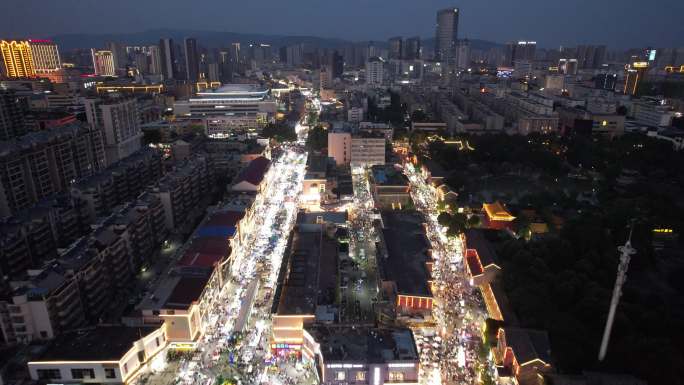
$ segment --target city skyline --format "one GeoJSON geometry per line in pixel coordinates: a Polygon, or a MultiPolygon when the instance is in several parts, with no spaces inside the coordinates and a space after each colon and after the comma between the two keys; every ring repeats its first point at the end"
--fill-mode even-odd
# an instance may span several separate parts
{"type": "Polygon", "coordinates": [[[115,34],[154,29],[174,28],[203,31],[228,31],[237,33],[294,36],[312,36],[356,41],[384,40],[397,35],[409,36],[418,35],[424,38],[434,37],[434,10],[449,7],[458,7],[461,12],[459,34],[461,38],[479,39],[501,43],[516,40],[535,40],[543,48],[592,43],[605,44],[614,49],[622,49],[647,46],[672,47],[679,45],[677,38],[684,30],[677,17],[684,12],[684,3],[673,0],[662,0],[647,7],[630,7],[628,2],[607,1],[592,3],[585,0],[576,0],[574,6],[563,4],[549,4],[540,0],[529,0],[513,3],[497,0],[478,3],[463,3],[439,0],[415,3],[404,0],[390,2],[383,0],[368,4],[362,0],[356,0],[339,4],[329,3],[321,4],[303,1],[297,6],[267,0],[267,3],[234,5],[211,0],[202,0],[200,4],[175,1],[165,2],[165,18],[149,18],[154,12],[159,12],[159,4],[153,2],[134,5],[135,12],[131,12],[132,1],[126,0],[107,5],[91,4],[84,5],[75,0],[37,5],[36,0],[29,0],[16,5],[0,26],[0,34],[7,37],[51,37],[64,34],[96,33],[115,34]],[[225,16],[214,20],[203,17],[190,18],[200,8],[225,16]],[[549,15],[563,15],[560,19],[549,15]],[[348,28],[351,22],[356,28],[348,28]]]}

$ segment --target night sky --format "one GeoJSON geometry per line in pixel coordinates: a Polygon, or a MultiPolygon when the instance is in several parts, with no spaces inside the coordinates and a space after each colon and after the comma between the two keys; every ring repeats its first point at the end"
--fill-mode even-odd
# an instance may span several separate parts
{"type": "Polygon", "coordinates": [[[441,0],[166,0],[8,0],[12,7],[4,7],[0,20],[0,37],[46,37],[63,33],[99,33],[137,32],[151,29],[164,28],[292,35],[309,35],[357,40],[383,40],[394,35],[430,37],[434,35],[435,13],[438,8],[457,6],[462,10],[459,36],[502,42],[509,40],[535,40],[543,47],[569,46],[579,43],[602,43],[614,48],[653,46],[658,47],[684,46],[684,0],[470,0],[457,2],[441,0]]]}

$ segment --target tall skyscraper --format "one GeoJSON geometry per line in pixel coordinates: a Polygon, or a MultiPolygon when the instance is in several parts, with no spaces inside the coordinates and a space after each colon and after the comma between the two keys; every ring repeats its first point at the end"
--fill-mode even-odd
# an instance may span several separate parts
{"type": "Polygon", "coordinates": [[[420,37],[416,36],[407,39],[405,43],[404,55],[405,59],[412,60],[416,60],[421,58],[421,44],[420,37]]]}
{"type": "Polygon", "coordinates": [[[0,50],[2,53],[6,75],[11,78],[32,77],[36,75],[30,46],[28,41],[10,41],[2,40],[0,43],[0,50]]]}
{"type": "Polygon", "coordinates": [[[458,8],[449,8],[440,10],[437,13],[437,20],[435,46],[435,58],[436,60],[449,63],[454,60],[454,52],[457,39],[458,25],[459,12],[458,8]]]}
{"type": "Polygon", "coordinates": [[[186,38],[184,42],[185,58],[187,80],[191,82],[196,82],[199,78],[199,57],[197,45],[197,40],[194,38],[186,38]]]}
{"type": "Polygon", "coordinates": [[[175,48],[173,40],[174,39],[164,38],[160,39],[159,48],[161,73],[165,81],[166,80],[175,79],[175,48]]]}
{"type": "Polygon", "coordinates": [[[115,71],[113,55],[112,51],[104,50],[99,50],[91,49],[92,60],[95,74],[103,76],[115,76],[116,72],[115,71]]]}
{"type": "Polygon", "coordinates": [[[158,46],[149,46],[149,70],[150,74],[157,75],[161,74],[162,72],[161,54],[158,46]]]}
{"type": "Polygon", "coordinates": [[[393,37],[389,39],[389,59],[402,59],[404,55],[403,54],[403,42],[402,37],[393,37]]]}
{"type": "Polygon", "coordinates": [[[46,75],[52,73],[61,69],[61,63],[58,48],[56,44],[49,40],[29,40],[29,45],[35,71],[37,75],[46,75]]]}
{"type": "Polygon", "coordinates": [[[586,69],[590,69],[599,68],[605,63],[606,55],[606,46],[604,45],[594,46],[596,45],[578,45],[576,50],[577,60],[579,68],[586,69]]]}

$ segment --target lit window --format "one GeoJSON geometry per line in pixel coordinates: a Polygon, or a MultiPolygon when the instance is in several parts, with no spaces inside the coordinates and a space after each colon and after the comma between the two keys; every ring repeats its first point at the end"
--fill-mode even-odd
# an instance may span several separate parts
{"type": "Polygon", "coordinates": [[[361,371],[357,372],[355,377],[356,381],[365,381],[366,379],[366,372],[364,371],[361,371]]]}
{"type": "Polygon", "coordinates": [[[344,381],[346,378],[346,372],[344,371],[340,371],[336,372],[336,380],[339,381],[344,381]]]}

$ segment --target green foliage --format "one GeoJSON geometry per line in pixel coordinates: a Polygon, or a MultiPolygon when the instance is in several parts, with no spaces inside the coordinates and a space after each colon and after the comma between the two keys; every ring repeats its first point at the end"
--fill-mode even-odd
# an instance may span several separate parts
{"type": "Polygon", "coordinates": [[[278,142],[293,141],[297,139],[296,133],[293,127],[285,123],[268,123],[263,129],[261,133],[264,137],[271,138],[277,140],[278,142]]]}
{"type": "Polygon", "coordinates": [[[320,125],[318,125],[309,131],[306,145],[309,150],[319,152],[327,147],[327,131],[320,125]]]}

